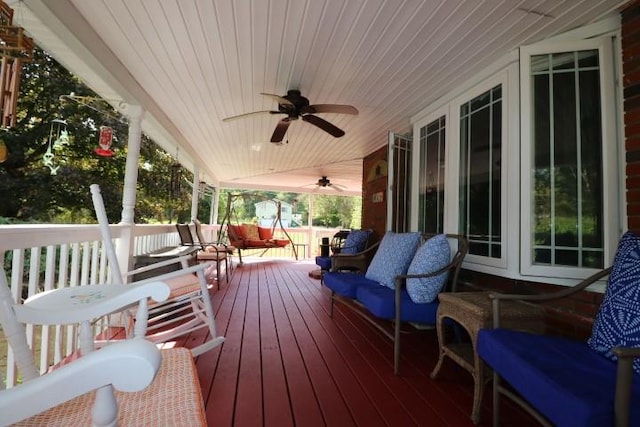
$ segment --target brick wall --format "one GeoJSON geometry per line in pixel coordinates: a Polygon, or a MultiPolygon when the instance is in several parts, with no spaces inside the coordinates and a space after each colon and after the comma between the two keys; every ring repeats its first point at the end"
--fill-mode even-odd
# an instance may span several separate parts
{"type": "Polygon", "coordinates": [[[381,239],[386,229],[386,208],[387,194],[386,190],[387,184],[387,148],[383,147],[363,159],[363,205],[362,228],[373,229],[377,236],[381,239]]]}
{"type": "Polygon", "coordinates": [[[623,67],[624,115],[626,150],[626,184],[628,228],[635,232],[640,232],[640,0],[636,0],[629,3],[622,12],[622,35],[623,67]]]}

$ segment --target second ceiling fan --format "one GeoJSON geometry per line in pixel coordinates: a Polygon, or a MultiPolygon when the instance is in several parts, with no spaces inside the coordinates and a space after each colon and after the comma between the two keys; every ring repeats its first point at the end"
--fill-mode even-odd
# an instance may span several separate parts
{"type": "Polygon", "coordinates": [[[304,121],[316,126],[335,137],[341,137],[346,133],[331,123],[315,115],[317,113],[331,113],[357,115],[359,111],[351,105],[331,104],[318,104],[310,105],[309,101],[306,97],[302,96],[300,90],[289,90],[286,95],[281,96],[265,93],[260,94],[272,98],[278,102],[278,110],[266,110],[247,113],[225,118],[222,121],[228,121],[256,114],[283,114],[287,115],[278,122],[271,138],[271,142],[276,143],[281,143],[285,135],[291,122],[300,118],[304,121]]]}

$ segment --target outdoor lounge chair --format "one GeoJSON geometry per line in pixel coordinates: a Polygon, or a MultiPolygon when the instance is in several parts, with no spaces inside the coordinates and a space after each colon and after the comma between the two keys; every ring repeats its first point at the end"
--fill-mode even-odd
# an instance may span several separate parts
{"type": "Polygon", "coordinates": [[[225,278],[228,284],[228,274],[229,270],[228,255],[226,248],[222,245],[213,244],[205,245],[194,241],[192,232],[189,224],[176,224],[176,228],[180,237],[181,245],[186,246],[195,246],[199,248],[195,254],[197,262],[210,262],[214,264],[204,273],[210,283],[213,283],[213,270],[215,266],[215,280],[218,290],[220,289],[221,267],[223,263],[225,267],[225,278]]]}
{"type": "MultiPolygon", "coordinates": [[[[204,263],[194,266],[188,266],[191,256],[185,256],[160,262],[130,271],[122,273],[119,266],[100,190],[98,185],[92,184],[91,189],[94,206],[100,226],[104,247],[112,274],[113,283],[123,283],[138,274],[153,275],[154,270],[163,268],[178,263],[182,268],[178,270],[144,279],[140,282],[161,280],[167,283],[171,289],[171,293],[167,301],[153,305],[150,309],[150,313],[148,325],[147,339],[157,343],[171,341],[207,328],[206,337],[203,343],[191,349],[194,356],[214,348],[224,342],[224,337],[218,336],[216,330],[214,313],[204,272],[212,264],[204,263]]],[[[133,322],[129,321],[125,325],[127,329],[127,336],[132,335],[133,322]]]]}
{"type": "Polygon", "coordinates": [[[227,255],[227,263],[228,273],[232,275],[233,269],[233,261],[232,257],[236,251],[236,247],[224,243],[219,241],[214,242],[206,240],[203,234],[201,222],[197,218],[193,218],[192,221],[194,225],[196,236],[200,245],[206,250],[206,246],[214,246],[220,250],[224,250],[227,255]]]}
{"type": "Polygon", "coordinates": [[[144,337],[148,297],[157,302],[167,299],[170,291],[167,285],[161,282],[121,285],[94,285],[62,288],[40,293],[19,304],[12,297],[3,269],[0,273],[0,324],[10,346],[22,378],[21,384],[0,391],[0,425],[33,426],[73,426],[84,425],[107,426],[138,426],[145,425],[182,426],[206,426],[202,397],[193,359],[186,348],[176,348],[159,351],[157,347],[143,338],[135,338],[114,343],[94,351],[92,335],[80,333],[82,355],[40,376],[35,364],[34,355],[28,345],[25,324],[44,325],[64,325],[79,324],[82,332],[95,319],[137,304],[137,332],[144,337]]]}

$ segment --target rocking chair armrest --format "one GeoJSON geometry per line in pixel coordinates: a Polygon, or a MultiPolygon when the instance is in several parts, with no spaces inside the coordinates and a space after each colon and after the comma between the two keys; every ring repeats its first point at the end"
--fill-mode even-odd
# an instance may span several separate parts
{"type": "MultiPolygon", "coordinates": [[[[142,279],[132,283],[139,284],[144,284],[157,281],[163,281],[168,280],[188,274],[198,274],[205,271],[210,265],[211,267],[212,262],[201,262],[201,263],[182,269],[164,273],[145,279],[142,279]]],[[[135,274],[141,272],[138,270],[134,270],[134,271],[126,273],[126,275],[135,274]]],[[[148,269],[143,271],[149,271],[148,269]]],[[[150,266],[146,266],[145,268],[150,266]]]]}
{"type": "Polygon", "coordinates": [[[101,387],[111,385],[118,390],[128,392],[141,391],[151,384],[161,363],[160,351],[154,344],[142,339],[133,339],[114,343],[99,350],[90,353],[45,375],[32,379],[12,388],[0,391],[0,425],[9,425],[34,415],[101,387]]]}
{"type": "Polygon", "coordinates": [[[192,255],[184,255],[182,256],[165,260],[154,263],[141,267],[134,269],[123,274],[124,277],[131,276],[141,273],[152,271],[159,268],[169,266],[177,263],[181,263],[184,267],[189,261],[193,259],[192,255]]]}
{"type": "Polygon", "coordinates": [[[39,293],[28,299],[22,304],[14,307],[15,314],[19,321],[23,323],[45,325],[73,324],[87,321],[116,312],[137,304],[150,298],[157,302],[166,301],[171,291],[167,284],[156,279],[145,283],[91,285],[56,289],[39,293]]]}

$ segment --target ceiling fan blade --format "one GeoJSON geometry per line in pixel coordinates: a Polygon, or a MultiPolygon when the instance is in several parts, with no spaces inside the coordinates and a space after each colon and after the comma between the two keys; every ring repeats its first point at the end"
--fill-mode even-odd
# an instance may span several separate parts
{"type": "Polygon", "coordinates": [[[283,118],[278,122],[271,138],[271,142],[274,143],[282,142],[283,139],[286,133],[290,123],[290,120],[287,118],[283,118]]]}
{"type": "Polygon", "coordinates": [[[310,123],[314,125],[327,132],[336,138],[341,137],[345,134],[345,132],[329,122],[317,116],[312,115],[308,114],[303,116],[302,115],[302,120],[310,123]]]}
{"type": "Polygon", "coordinates": [[[358,110],[354,107],[350,105],[330,104],[315,104],[307,107],[304,112],[313,114],[314,113],[331,113],[346,114],[357,115],[359,114],[358,110]]]}
{"type": "Polygon", "coordinates": [[[334,189],[339,192],[343,192],[344,191],[342,187],[341,189],[341,186],[335,184],[329,183],[328,186],[334,189]]]}
{"type": "Polygon", "coordinates": [[[266,96],[271,98],[278,102],[278,104],[294,106],[292,102],[285,98],[281,96],[273,94],[265,93],[260,93],[260,95],[266,96]]]}
{"type": "Polygon", "coordinates": [[[261,114],[283,114],[283,113],[279,111],[269,110],[264,110],[262,111],[257,111],[253,112],[245,113],[238,115],[225,118],[222,119],[223,122],[226,122],[249,116],[261,114]]]}

